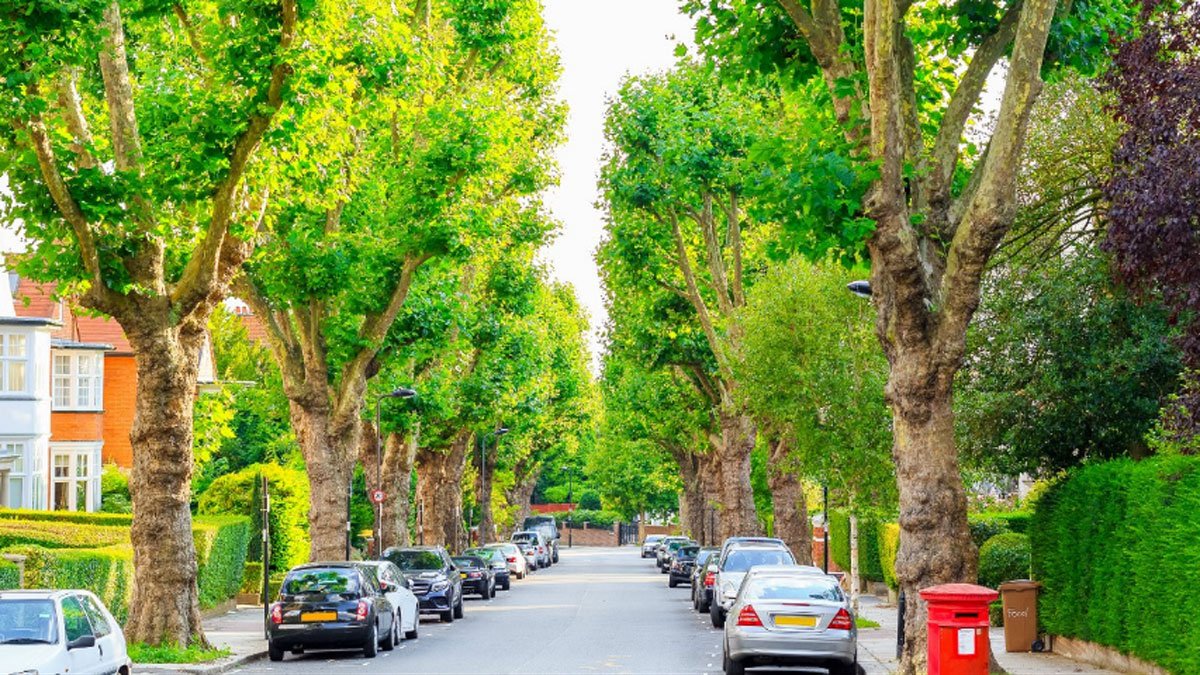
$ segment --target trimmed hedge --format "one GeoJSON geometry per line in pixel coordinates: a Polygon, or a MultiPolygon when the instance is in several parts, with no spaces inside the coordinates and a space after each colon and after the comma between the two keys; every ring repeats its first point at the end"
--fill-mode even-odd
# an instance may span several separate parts
{"type": "Polygon", "coordinates": [[[25,588],[81,588],[92,591],[104,602],[118,621],[123,623],[127,617],[133,577],[132,549],[127,545],[90,549],[53,549],[30,545],[10,547],[5,552],[25,555],[25,588]]]}
{"type": "Polygon", "coordinates": [[[883,523],[878,530],[878,538],[879,556],[884,580],[888,587],[895,591],[899,589],[895,569],[896,559],[899,545],[900,529],[898,523],[883,523]]]}
{"type": "Polygon", "coordinates": [[[1100,643],[1157,664],[1174,673],[1200,673],[1200,621],[1195,620],[1194,589],[1200,586],[1200,457],[1167,456],[1135,462],[1123,459],[1082,467],[1048,490],[1038,503],[1031,528],[1033,575],[1044,584],[1039,615],[1048,632],[1100,643]]]}
{"type": "Polygon", "coordinates": [[[211,607],[235,595],[240,587],[243,579],[247,548],[251,534],[249,519],[239,516],[207,516],[194,519],[193,533],[198,565],[198,582],[201,607],[211,607]]]}
{"type": "Polygon", "coordinates": [[[620,514],[610,511],[577,509],[571,512],[556,512],[548,514],[554,517],[560,530],[565,527],[569,515],[573,529],[580,529],[585,523],[591,528],[611,529],[614,524],[620,522],[620,514]]]}
{"type": "MultiPolygon", "coordinates": [[[[304,472],[271,464],[257,464],[217,478],[199,498],[198,513],[205,515],[243,515],[257,523],[262,522],[257,499],[260,475],[267,475],[271,496],[271,571],[284,572],[308,559],[310,550],[307,513],[310,503],[310,490],[307,477],[304,472]]],[[[256,541],[260,538],[256,532],[250,547],[252,559],[261,560],[261,545],[256,541]]]]}
{"type": "Polygon", "coordinates": [[[1030,574],[1030,541],[1027,535],[1014,532],[1007,532],[995,536],[985,542],[979,552],[978,584],[994,589],[1004,582],[1017,579],[1028,579],[1030,574]]]}
{"type": "Polygon", "coordinates": [[[88,525],[65,522],[9,520],[0,522],[0,549],[18,545],[34,545],[49,548],[94,548],[129,543],[129,526],[95,525],[88,525]]]}
{"type": "MultiPolygon", "coordinates": [[[[880,522],[873,518],[859,517],[858,522],[859,566],[860,576],[870,581],[885,581],[883,566],[880,559],[880,551],[879,538],[880,522]]],[[[839,568],[848,572],[850,568],[850,536],[849,513],[843,510],[831,510],[830,519],[830,556],[839,568]]]]}
{"type": "Polygon", "coordinates": [[[87,512],[10,509],[0,509],[0,520],[41,521],[49,521],[95,525],[123,526],[128,527],[132,524],[132,515],[128,514],[94,513],[87,512]]]}
{"type": "Polygon", "coordinates": [[[977,548],[993,537],[1008,532],[1028,534],[1032,514],[1024,511],[1004,512],[991,511],[972,514],[968,516],[969,526],[972,538],[977,548]]]}
{"type": "Polygon", "coordinates": [[[16,564],[0,558],[0,590],[16,589],[20,587],[20,570],[16,564]]]}

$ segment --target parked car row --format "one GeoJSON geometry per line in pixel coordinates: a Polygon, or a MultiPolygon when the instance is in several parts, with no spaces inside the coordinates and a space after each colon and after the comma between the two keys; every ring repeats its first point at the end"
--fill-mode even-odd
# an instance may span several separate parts
{"type": "Polygon", "coordinates": [[[797,564],[794,555],[782,540],[763,537],[730,537],[719,548],[703,547],[686,537],[651,535],[642,544],[641,557],[655,557],[659,572],[668,574],[668,587],[675,588],[682,585],[690,589],[693,610],[709,614],[712,627],[723,631],[723,668],[726,675],[742,675],[747,668],[774,666],[825,667],[831,675],[857,675],[857,629],[849,601],[837,578],[816,567],[797,564]]]}
{"type": "Polygon", "coordinates": [[[418,639],[421,615],[433,615],[446,624],[464,617],[464,596],[474,595],[486,600],[511,589],[513,578],[524,579],[529,573],[557,562],[557,530],[552,518],[548,524],[535,518],[526,520],[526,529],[513,534],[511,541],[471,548],[453,556],[442,546],[388,548],[379,561],[308,563],[289,570],[281,586],[277,600],[270,607],[268,623],[268,654],[271,661],[282,661],[286,653],[301,654],[310,649],[361,649],[367,658],[395,648],[401,640],[418,639]]]}

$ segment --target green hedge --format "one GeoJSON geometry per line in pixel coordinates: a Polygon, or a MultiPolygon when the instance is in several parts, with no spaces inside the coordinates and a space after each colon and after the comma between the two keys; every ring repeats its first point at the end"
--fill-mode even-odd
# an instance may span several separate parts
{"type": "MultiPolygon", "coordinates": [[[[258,464],[217,478],[199,498],[198,513],[205,515],[243,515],[255,522],[260,522],[258,495],[259,476],[264,475],[268,478],[271,496],[271,566],[273,571],[283,572],[308,559],[310,548],[307,513],[310,503],[310,491],[307,476],[301,471],[272,464],[258,464]]],[[[250,545],[251,559],[261,560],[261,547],[257,533],[250,545]]]]}
{"type": "Polygon", "coordinates": [[[91,549],[53,549],[30,545],[9,547],[5,552],[25,555],[25,588],[81,588],[92,591],[105,603],[118,621],[123,623],[127,617],[133,577],[132,550],[128,545],[91,549]]]}
{"type": "Polygon", "coordinates": [[[20,587],[20,570],[16,564],[0,558],[0,590],[16,589],[20,587]]]}
{"type": "Polygon", "coordinates": [[[132,523],[132,515],[126,514],[97,513],[66,511],[28,510],[20,509],[0,509],[0,520],[39,521],[49,521],[96,525],[124,526],[129,527],[132,523]]]}
{"type": "Polygon", "coordinates": [[[87,525],[67,522],[10,520],[0,521],[0,549],[18,545],[34,545],[49,548],[94,548],[129,543],[129,526],[95,525],[87,525]]]}
{"type": "Polygon", "coordinates": [[[994,589],[1004,582],[1017,579],[1028,579],[1030,574],[1030,541],[1027,535],[1015,532],[1007,532],[995,536],[985,542],[979,552],[978,584],[994,589]]]}
{"type": "Polygon", "coordinates": [[[997,535],[1009,532],[1028,534],[1032,514],[1025,511],[1003,512],[992,511],[970,514],[968,518],[971,535],[976,547],[981,547],[988,540],[997,535]]]}
{"type": "Polygon", "coordinates": [[[1155,663],[1174,673],[1200,673],[1200,624],[1192,601],[1200,581],[1200,457],[1158,457],[1140,462],[1118,460],[1080,468],[1052,488],[1039,500],[1031,527],[1033,573],[1044,586],[1039,614],[1048,632],[1103,644],[1155,663]]]}
{"type": "Polygon", "coordinates": [[[575,528],[580,528],[585,523],[590,527],[608,529],[621,520],[620,515],[613,511],[577,509],[571,512],[556,512],[549,514],[555,518],[560,529],[565,527],[569,515],[570,521],[575,528]]]}
{"type": "Polygon", "coordinates": [[[898,523],[883,523],[878,530],[878,541],[880,562],[885,583],[893,590],[898,590],[898,582],[896,577],[895,566],[899,544],[900,530],[898,523]]]}
{"type": "MultiPolygon", "coordinates": [[[[875,518],[859,517],[858,522],[859,564],[860,576],[870,581],[885,581],[883,566],[880,559],[879,532],[881,523],[875,518]]],[[[834,509],[830,515],[830,556],[840,569],[848,572],[850,568],[850,529],[848,512],[834,509]]]]}
{"type": "Polygon", "coordinates": [[[247,549],[251,533],[249,519],[239,516],[208,516],[194,518],[193,533],[198,565],[198,581],[201,607],[211,607],[237,594],[243,580],[247,549]]]}

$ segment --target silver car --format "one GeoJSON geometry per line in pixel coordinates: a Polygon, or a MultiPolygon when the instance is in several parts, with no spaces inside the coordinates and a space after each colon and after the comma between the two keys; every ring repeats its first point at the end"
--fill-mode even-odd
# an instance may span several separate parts
{"type": "Polygon", "coordinates": [[[723,667],[726,675],[742,675],[747,667],[772,666],[803,666],[827,668],[831,675],[851,675],[857,673],[857,631],[848,599],[835,578],[805,566],[758,566],[747,573],[732,605],[724,628],[723,667]]]}
{"type": "Polygon", "coordinates": [[[641,557],[646,558],[655,557],[658,545],[665,537],[665,535],[655,534],[647,536],[642,545],[641,552],[641,557]]]}
{"type": "Polygon", "coordinates": [[[772,543],[737,543],[725,550],[718,562],[713,591],[713,597],[709,607],[711,622],[714,628],[723,627],[730,608],[733,603],[745,575],[754,567],[762,565],[795,565],[795,559],[791,552],[785,545],[772,543]]]}

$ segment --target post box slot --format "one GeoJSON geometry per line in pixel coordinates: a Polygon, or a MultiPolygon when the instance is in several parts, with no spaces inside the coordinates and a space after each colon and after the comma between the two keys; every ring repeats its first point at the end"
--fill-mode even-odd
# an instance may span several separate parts
{"type": "Polygon", "coordinates": [[[975,612],[957,612],[954,614],[954,618],[959,619],[970,618],[974,619],[979,617],[979,614],[975,612]]]}

